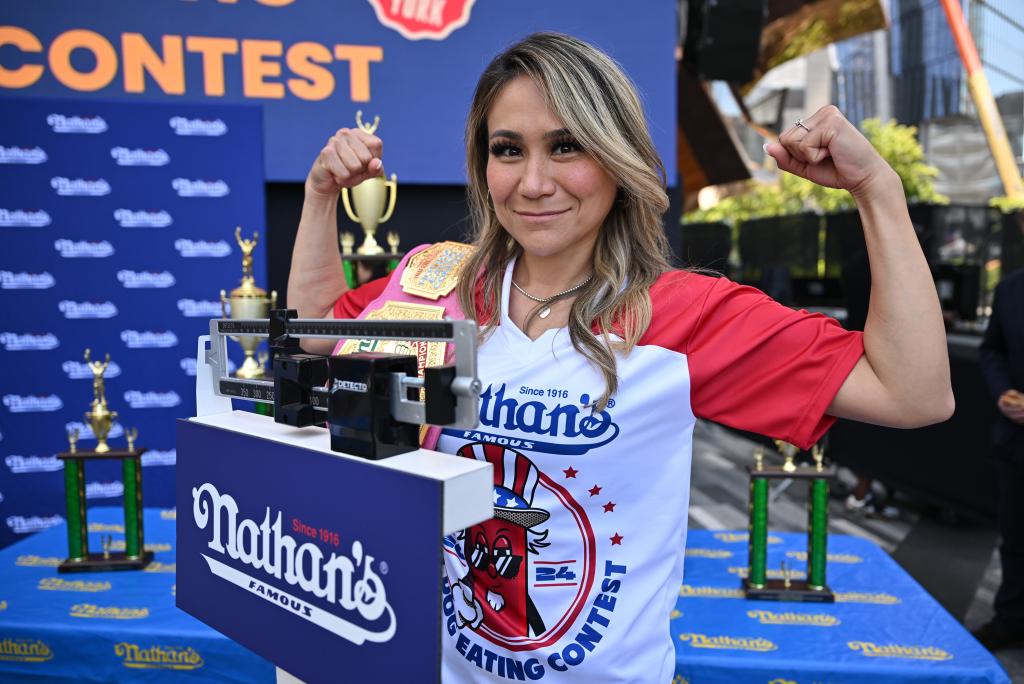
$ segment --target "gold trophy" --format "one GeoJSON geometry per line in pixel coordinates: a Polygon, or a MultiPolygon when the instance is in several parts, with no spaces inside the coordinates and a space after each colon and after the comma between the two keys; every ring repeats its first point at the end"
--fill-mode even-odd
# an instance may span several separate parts
{"type": "Polygon", "coordinates": [[[117,411],[109,411],[106,399],[103,375],[110,362],[110,357],[108,353],[103,361],[90,361],[90,349],[86,348],[84,358],[93,374],[93,384],[94,398],[91,404],[90,411],[85,413],[85,418],[92,430],[97,441],[97,445],[94,450],[97,453],[105,453],[111,451],[106,441],[113,423],[118,417],[117,411]]]}
{"type": "MultiPolygon", "coordinates": [[[[252,254],[258,242],[258,232],[250,239],[241,239],[241,227],[236,227],[235,237],[243,255],[242,266],[243,274],[240,286],[232,290],[229,298],[223,289],[220,293],[223,317],[228,318],[226,309],[229,301],[231,306],[230,317],[234,319],[265,319],[269,317],[269,311],[276,307],[276,291],[272,291],[268,297],[266,291],[255,285],[253,273],[253,263],[252,254]]],[[[239,378],[248,379],[261,378],[265,375],[263,365],[266,359],[261,355],[260,361],[254,356],[261,338],[249,336],[233,336],[232,339],[240,344],[245,354],[245,361],[235,374],[239,378]]]]}
{"type": "MultiPolygon", "coordinates": [[[[362,226],[365,236],[363,243],[355,252],[361,256],[375,256],[382,255],[386,252],[376,241],[374,234],[379,224],[388,221],[394,210],[397,193],[396,174],[391,174],[390,180],[387,180],[382,168],[380,176],[368,179],[351,189],[343,188],[341,192],[344,208],[349,218],[362,226]],[[391,190],[389,200],[387,190],[391,190]],[[353,201],[356,211],[353,210],[353,201]]],[[[362,121],[362,112],[357,110],[356,119],[358,127],[368,133],[373,134],[379,125],[379,116],[375,116],[372,124],[367,124],[362,121]]]]}

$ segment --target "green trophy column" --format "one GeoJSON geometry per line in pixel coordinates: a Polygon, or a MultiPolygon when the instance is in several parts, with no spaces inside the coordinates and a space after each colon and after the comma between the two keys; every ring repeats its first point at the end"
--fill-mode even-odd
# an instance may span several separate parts
{"type": "Polygon", "coordinates": [[[808,587],[816,590],[824,588],[826,580],[827,542],[827,522],[829,485],[827,479],[821,478],[811,479],[808,507],[808,587]]]}
{"type": "Polygon", "coordinates": [[[750,484],[749,539],[748,582],[752,587],[760,588],[764,586],[766,581],[767,540],[768,498],[768,482],[766,478],[760,477],[752,477],[750,484]]]}
{"type": "Polygon", "coordinates": [[[87,554],[87,528],[84,507],[84,464],[81,459],[69,458],[64,460],[65,488],[69,557],[73,560],[79,560],[85,558],[87,554]]]}
{"type": "Polygon", "coordinates": [[[138,558],[141,554],[142,525],[141,512],[140,461],[139,457],[127,457],[122,459],[124,491],[125,549],[126,558],[138,558]]]}

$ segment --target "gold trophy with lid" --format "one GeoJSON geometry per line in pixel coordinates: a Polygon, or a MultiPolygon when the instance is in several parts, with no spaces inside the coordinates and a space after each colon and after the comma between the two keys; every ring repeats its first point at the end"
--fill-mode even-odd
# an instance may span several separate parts
{"type": "MultiPolygon", "coordinates": [[[[223,317],[228,318],[227,306],[230,302],[230,319],[265,319],[269,317],[269,311],[276,307],[277,291],[272,291],[268,297],[267,292],[255,284],[253,273],[253,261],[252,254],[258,242],[258,232],[250,239],[242,239],[241,234],[241,227],[236,227],[235,238],[243,254],[242,265],[243,274],[240,285],[231,291],[229,297],[224,290],[220,291],[223,317]]],[[[232,336],[232,339],[240,344],[245,355],[245,361],[235,374],[238,378],[249,379],[261,378],[265,376],[264,365],[266,357],[262,355],[258,361],[255,354],[261,338],[249,336],[232,336]]]]}

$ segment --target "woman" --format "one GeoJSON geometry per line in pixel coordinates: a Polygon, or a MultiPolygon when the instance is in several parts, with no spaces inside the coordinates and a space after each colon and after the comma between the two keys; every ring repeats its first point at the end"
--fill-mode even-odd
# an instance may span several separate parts
{"type": "MultiPolygon", "coordinates": [[[[661,218],[667,206],[661,168],[633,85],[610,58],[586,43],[559,34],[535,34],[495,58],[479,80],[466,127],[468,186],[476,248],[457,287],[462,310],[484,328],[478,370],[484,387],[478,430],[445,430],[436,448],[493,463],[496,517],[445,541],[445,682],[549,678],[554,681],[671,681],[675,654],[668,623],[683,573],[692,431],[695,415],[809,447],[839,416],[904,428],[945,420],[953,410],[942,318],[930,273],[911,227],[899,178],[834,107],[824,108],[765,147],[783,170],[853,193],[860,209],[872,266],[871,308],[864,334],[844,331],[830,319],[784,308],[750,287],[669,268],[661,218]]],[[[337,191],[381,173],[382,142],[362,131],[342,129],[326,144],[310,172],[287,294],[301,317],[357,315],[384,288],[380,281],[346,293],[335,244],[337,191]]]]}

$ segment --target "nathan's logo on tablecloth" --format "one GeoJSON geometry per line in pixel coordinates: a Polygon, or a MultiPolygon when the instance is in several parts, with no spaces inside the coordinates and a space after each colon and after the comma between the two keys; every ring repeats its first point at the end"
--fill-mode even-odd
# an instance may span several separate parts
{"type": "MultiPolygon", "coordinates": [[[[74,360],[67,360],[62,363],[62,371],[66,373],[69,379],[92,379],[93,375],[92,371],[88,363],[74,360]]],[[[107,364],[103,374],[104,379],[108,379],[120,376],[122,371],[120,366],[116,362],[112,361],[107,364]]]]}
{"type": "Polygon", "coordinates": [[[160,512],[160,518],[163,520],[176,520],[176,509],[161,509],[160,512]]]}
{"type": "Polygon", "coordinates": [[[165,210],[132,210],[125,208],[120,208],[113,212],[114,218],[121,227],[149,227],[160,228],[170,226],[173,222],[173,217],[165,210]]]}
{"type": "Polygon", "coordinates": [[[47,395],[26,395],[8,394],[3,396],[2,402],[9,412],[14,413],[53,412],[63,408],[63,403],[61,399],[58,395],[51,394],[47,395]]]}
{"type": "Polygon", "coordinates": [[[141,464],[144,467],[157,466],[172,466],[176,465],[176,449],[162,450],[151,449],[145,452],[141,457],[141,464]]]}
{"type": "Polygon", "coordinates": [[[174,241],[174,248],[179,252],[181,257],[192,258],[211,257],[216,258],[225,257],[231,255],[231,249],[229,244],[223,240],[214,241],[194,240],[181,238],[174,241]]]}
{"type": "Polygon", "coordinates": [[[894,605],[902,603],[901,599],[893,595],[882,592],[875,593],[859,592],[836,592],[834,595],[836,602],[853,603],[862,603],[880,605],[894,605]]]}
{"type": "Polygon", "coordinates": [[[120,332],[120,337],[127,347],[135,349],[142,348],[166,348],[178,345],[178,337],[171,331],[142,331],[127,329],[120,332]]]}
{"type": "MultiPolygon", "coordinates": [[[[827,563],[855,564],[863,563],[863,558],[853,554],[828,553],[827,556],[827,563]]],[[[807,551],[787,551],[785,556],[793,558],[800,562],[807,562],[807,551]]]]}
{"type": "Polygon", "coordinates": [[[712,636],[698,633],[684,633],[679,635],[679,640],[694,648],[764,652],[776,651],[778,647],[775,643],[762,637],[734,637],[723,635],[712,636]]]}
{"type": "Polygon", "coordinates": [[[44,149],[38,146],[28,147],[21,147],[15,146],[9,147],[0,145],[0,164],[25,164],[34,165],[41,164],[47,161],[48,157],[44,149]]]}
{"type": "Polygon", "coordinates": [[[37,590],[46,591],[65,591],[95,593],[109,591],[113,585],[108,581],[67,580],[57,577],[45,577],[40,579],[37,585],[37,590]]]}
{"type": "Polygon", "coordinates": [[[149,573],[153,573],[176,574],[176,563],[164,563],[157,561],[152,561],[145,567],[143,571],[149,573]]]}
{"type": "Polygon", "coordinates": [[[47,643],[39,639],[5,637],[0,640],[0,661],[33,662],[43,662],[51,660],[55,655],[47,643]]]}
{"type": "Polygon", "coordinates": [[[91,618],[125,620],[143,619],[149,617],[149,609],[144,607],[140,608],[131,607],[127,608],[108,606],[102,606],[86,603],[81,603],[72,605],[68,613],[70,617],[81,618],[91,618]]]}
{"type": "Polygon", "coordinates": [[[181,399],[179,395],[173,390],[163,391],[154,391],[126,390],[123,395],[125,401],[133,408],[138,409],[161,408],[168,408],[180,405],[181,399]]]}
{"type": "Polygon", "coordinates": [[[922,660],[939,661],[951,660],[954,656],[943,649],[932,646],[923,647],[892,644],[879,645],[871,642],[857,641],[848,641],[847,645],[849,649],[867,657],[897,658],[922,660]]]}
{"type": "MultiPolygon", "coordinates": [[[[89,425],[79,421],[70,421],[65,424],[65,432],[78,431],[80,440],[86,440],[95,439],[95,435],[89,425]]],[[[115,439],[124,436],[124,430],[120,423],[114,423],[111,428],[108,434],[108,439],[115,439]]]]}
{"type": "Polygon", "coordinates": [[[222,316],[221,302],[210,300],[195,300],[186,298],[177,300],[177,307],[184,317],[219,318],[222,316]]]}
{"type": "Polygon", "coordinates": [[[54,242],[54,249],[59,252],[61,257],[66,258],[105,258],[113,255],[115,251],[113,246],[108,240],[94,241],[74,241],[67,239],[59,239],[54,242]]]}
{"type": "Polygon", "coordinates": [[[4,208],[0,208],[0,227],[44,227],[50,225],[51,221],[50,215],[45,210],[31,210],[17,209],[13,210],[4,208]]]}
{"type": "Polygon", "coordinates": [[[217,198],[226,196],[230,191],[228,184],[222,180],[204,180],[198,179],[192,180],[178,177],[172,180],[172,187],[180,197],[208,197],[217,198]]]}
{"type": "Polygon", "coordinates": [[[838,626],[842,622],[835,616],[822,613],[782,612],[776,612],[765,610],[751,610],[746,613],[749,618],[756,620],[761,624],[768,625],[789,625],[831,627],[838,626]]]}
{"type": "Polygon", "coordinates": [[[122,659],[123,666],[134,669],[159,669],[182,670],[195,670],[203,667],[205,663],[198,651],[191,647],[161,645],[143,646],[135,643],[121,642],[114,646],[115,654],[122,659]]]}
{"type": "Polygon", "coordinates": [[[383,25],[396,31],[409,40],[429,39],[444,40],[455,30],[467,24],[470,18],[471,9],[475,0],[369,0],[375,11],[377,18],[383,25]]]}
{"type": "Polygon", "coordinates": [[[58,309],[66,319],[82,319],[86,318],[103,319],[115,317],[118,313],[118,309],[114,303],[110,301],[98,302],[78,302],[71,300],[63,300],[58,303],[58,309]]]}
{"type": "Polygon", "coordinates": [[[170,161],[170,155],[163,149],[145,149],[137,148],[113,147],[111,150],[111,156],[119,166],[162,166],[167,165],[170,161]]]}
{"type": "Polygon", "coordinates": [[[168,271],[152,272],[143,272],[128,270],[119,270],[117,273],[117,279],[126,289],[153,288],[168,288],[176,285],[176,280],[172,273],[168,271]]]}
{"type": "MultiPolygon", "coordinates": [[[[714,538],[725,543],[747,543],[749,540],[749,533],[723,532],[719,532],[714,534],[714,538]]],[[[770,535],[766,538],[769,544],[778,544],[782,543],[782,539],[778,536],[770,535]]]]}
{"type": "Polygon", "coordinates": [[[99,116],[67,116],[59,114],[49,114],[46,119],[47,124],[52,128],[55,133],[94,134],[102,133],[108,130],[107,124],[103,118],[99,116]]]}
{"type": "Polygon", "coordinates": [[[103,196],[111,193],[111,185],[103,178],[90,179],[77,178],[73,179],[59,176],[51,178],[50,184],[59,196],[103,196]]]}
{"type": "Polygon", "coordinates": [[[679,596],[684,597],[718,598],[739,599],[745,598],[742,590],[737,588],[710,587],[702,586],[695,586],[683,584],[679,591],[679,596]]]}
{"type": "MultiPolygon", "coordinates": [[[[771,568],[766,570],[766,577],[773,579],[783,579],[788,575],[792,580],[802,579],[806,579],[806,572],[802,570],[786,570],[785,572],[780,568],[771,568]]],[[[727,570],[730,574],[734,574],[741,578],[746,578],[750,569],[744,566],[730,566],[727,570]]]]}
{"type": "Polygon", "coordinates": [[[686,548],[685,556],[690,557],[698,557],[716,559],[724,559],[733,557],[734,553],[731,551],[720,549],[694,548],[686,548]]]}
{"type": "MultiPolygon", "coordinates": [[[[157,553],[164,553],[172,551],[172,545],[167,543],[146,543],[143,549],[157,553]]],[[[120,539],[118,540],[113,540],[110,545],[110,550],[115,551],[124,551],[126,548],[126,543],[124,539],[120,539]]]]}
{"type": "Polygon", "coordinates": [[[56,514],[51,516],[8,516],[5,521],[9,529],[18,534],[35,533],[50,528],[63,522],[63,517],[56,514]]]}
{"type": "Polygon", "coordinates": [[[30,554],[20,555],[16,558],[15,565],[26,567],[58,567],[63,559],[59,557],[47,557],[30,554]]]}
{"type": "Polygon", "coordinates": [[[10,332],[4,332],[0,334],[0,342],[6,351],[43,351],[55,349],[59,346],[59,340],[53,333],[30,333],[22,334],[10,332]]]}
{"type": "Polygon", "coordinates": [[[123,495],[124,491],[124,487],[123,483],[119,481],[99,482],[87,482],[85,486],[86,499],[93,499],[116,498],[123,495]]]}
{"type": "Polygon", "coordinates": [[[55,456],[39,456],[35,455],[27,456],[12,454],[4,457],[4,462],[13,474],[19,474],[45,472],[53,472],[64,469],[63,461],[55,456]]]}
{"type": "Polygon", "coordinates": [[[228,132],[228,128],[225,122],[219,118],[215,119],[189,118],[176,116],[169,119],[169,125],[173,129],[175,134],[181,136],[222,136],[228,132]]]}
{"type": "Polygon", "coordinates": [[[104,532],[123,534],[125,530],[123,525],[112,523],[106,523],[90,522],[88,525],[88,532],[93,533],[106,533],[104,532]]]}
{"type": "Polygon", "coordinates": [[[54,277],[48,272],[37,273],[19,272],[0,270],[0,289],[48,289],[54,287],[55,283],[54,277]]]}
{"type": "Polygon", "coordinates": [[[202,555],[211,574],[357,645],[367,642],[383,643],[391,640],[397,629],[395,612],[388,602],[386,588],[381,576],[387,573],[381,564],[374,568],[375,557],[366,552],[359,540],[352,540],[350,554],[331,552],[327,559],[319,545],[311,541],[299,544],[294,537],[281,532],[281,511],[273,515],[267,506],[262,523],[239,517],[238,505],[233,497],[219,492],[213,484],[206,483],[192,489],[193,504],[192,519],[198,529],[211,532],[207,547],[214,553],[202,555]],[[302,598],[303,594],[325,601],[335,609],[340,606],[342,614],[327,611],[302,598]],[[295,588],[296,595],[280,588],[280,580],[295,588]]]}

